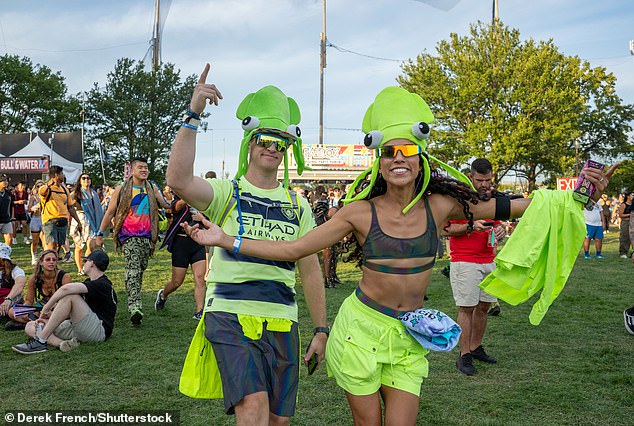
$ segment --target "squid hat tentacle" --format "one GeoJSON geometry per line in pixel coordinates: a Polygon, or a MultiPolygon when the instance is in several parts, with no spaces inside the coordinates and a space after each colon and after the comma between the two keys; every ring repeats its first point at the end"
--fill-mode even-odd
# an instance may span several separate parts
{"type": "MultiPolygon", "coordinates": [[[[236,117],[241,120],[244,133],[240,149],[238,167],[235,177],[236,180],[246,173],[248,166],[248,146],[251,139],[256,133],[261,132],[276,134],[289,140],[292,145],[298,167],[298,174],[302,173],[305,168],[302,150],[301,130],[298,126],[301,119],[299,107],[294,99],[286,96],[280,89],[274,86],[266,86],[255,92],[246,96],[240,104],[236,112],[236,117]]],[[[289,187],[287,149],[284,153],[284,187],[289,187]]]]}
{"type": "MultiPolygon", "coordinates": [[[[366,134],[364,141],[365,146],[372,149],[382,148],[385,143],[395,139],[406,139],[421,147],[423,153],[426,153],[427,144],[425,140],[429,137],[430,131],[429,124],[434,121],[434,116],[426,102],[418,95],[396,86],[384,88],[377,96],[367,110],[363,120],[362,129],[366,134]]],[[[371,172],[370,185],[354,197],[345,199],[346,203],[365,198],[370,192],[376,180],[378,173],[380,159],[377,156],[371,169],[364,171],[351,186],[350,193],[354,193],[354,188],[371,172]]],[[[420,191],[402,212],[406,213],[422,197],[430,181],[430,166],[426,156],[421,153],[423,161],[424,180],[420,191]]],[[[429,156],[451,175],[461,181],[471,185],[470,180],[456,169],[433,157],[429,156]]]]}

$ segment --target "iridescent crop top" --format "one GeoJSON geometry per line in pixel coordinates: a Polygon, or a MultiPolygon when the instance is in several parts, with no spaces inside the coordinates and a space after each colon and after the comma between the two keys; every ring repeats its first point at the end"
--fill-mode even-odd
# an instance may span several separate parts
{"type": "Polygon", "coordinates": [[[363,265],[367,268],[376,271],[391,274],[413,274],[425,271],[433,267],[435,260],[438,243],[438,239],[436,227],[427,198],[424,197],[427,221],[427,230],[422,234],[413,238],[396,238],[388,235],[383,232],[378,222],[375,206],[371,200],[370,202],[372,213],[371,226],[362,248],[363,254],[363,265]],[[430,258],[434,259],[425,265],[410,267],[395,267],[368,261],[372,259],[397,259],[430,258]]]}

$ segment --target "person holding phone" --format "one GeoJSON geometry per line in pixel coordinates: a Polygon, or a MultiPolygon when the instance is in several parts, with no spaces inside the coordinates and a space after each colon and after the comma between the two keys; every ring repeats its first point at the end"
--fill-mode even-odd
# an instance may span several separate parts
{"type": "Polygon", "coordinates": [[[328,373],[345,392],[355,424],[381,424],[384,418],[385,424],[416,425],[421,385],[428,372],[427,355],[429,351],[407,332],[398,316],[422,307],[426,289],[431,280],[437,249],[439,228],[450,219],[466,219],[471,222],[495,216],[498,211],[502,217],[521,214],[531,200],[515,200],[498,209],[495,201],[486,199],[470,187],[468,177],[436,159],[439,164],[460,182],[432,170],[430,164],[434,158],[426,150],[426,140],[430,131],[428,124],[435,118],[421,97],[398,87],[388,87],[379,93],[367,111],[362,126],[366,136],[363,143],[378,152],[373,166],[360,175],[347,193],[346,205],[327,221],[297,240],[258,241],[254,239],[235,237],[236,233],[224,232],[208,221],[203,221],[203,227],[185,227],[193,238],[203,244],[217,245],[226,251],[237,247],[238,254],[290,261],[320,251],[352,233],[355,247],[350,256],[359,263],[362,274],[358,287],[341,305],[327,343],[326,358],[328,373]]]}
{"type": "MultiPolygon", "coordinates": [[[[400,318],[422,306],[425,292],[431,280],[438,241],[438,227],[450,220],[467,219],[467,227],[475,227],[478,220],[496,217],[502,220],[523,215],[533,199],[490,198],[489,194],[474,191],[469,179],[457,170],[432,156],[426,150],[433,114],[422,98],[399,87],[388,87],[380,92],[368,109],[363,120],[364,144],[378,153],[373,165],[358,177],[348,192],[347,205],[329,220],[296,240],[263,241],[242,236],[207,221],[198,226],[183,225],[190,236],[201,244],[217,246],[237,254],[281,261],[291,261],[322,250],[352,233],[355,240],[354,259],[359,260],[362,276],[358,287],[341,305],[328,340],[326,354],[328,372],[344,390],[356,424],[383,424],[412,425],[417,423],[421,385],[428,372],[427,348],[406,329],[400,318]],[[448,178],[430,167],[432,159],[456,179],[448,178]]],[[[597,197],[603,191],[615,166],[604,175],[600,170],[587,170],[588,177],[597,188],[597,197]]],[[[556,204],[547,201],[536,207],[538,211],[554,209],[556,204]]],[[[570,193],[561,192],[553,197],[574,202],[570,193]]]]}
{"type": "MultiPolygon", "coordinates": [[[[445,235],[449,236],[451,249],[450,260],[450,281],[455,302],[458,307],[457,322],[463,330],[459,340],[460,355],[456,363],[457,369],[464,374],[470,376],[476,373],[473,359],[488,363],[497,363],[496,359],[488,355],[481,344],[487,325],[487,315],[491,304],[498,300],[479,288],[480,282],[495,269],[494,258],[496,254],[496,245],[506,234],[505,228],[499,220],[474,220],[472,226],[465,220],[450,221],[443,229],[445,235]]],[[[491,164],[486,158],[479,158],[473,161],[468,176],[477,192],[490,197],[496,195],[505,196],[492,190],[493,173],[491,164]]]]}
{"type": "MultiPolygon", "coordinates": [[[[236,425],[288,424],[296,409],[300,362],[307,363],[315,355],[323,360],[329,329],[326,324],[325,290],[317,256],[311,253],[294,262],[277,262],[240,254],[238,245],[229,249],[216,249],[210,259],[210,266],[206,278],[206,295],[202,318],[189,348],[212,345],[214,358],[203,365],[193,363],[191,374],[181,374],[180,392],[193,397],[200,397],[200,388],[207,392],[205,398],[223,398],[226,414],[236,414],[236,425]],[[298,310],[296,298],[296,267],[300,274],[306,302],[314,325],[312,339],[304,356],[300,356],[298,310]],[[213,392],[221,384],[221,392],[213,392]]],[[[217,105],[222,96],[216,86],[206,81],[210,68],[208,63],[199,79],[172,148],[166,176],[168,185],[189,205],[201,211],[215,223],[242,239],[258,239],[267,244],[277,240],[296,240],[316,226],[308,201],[288,189],[288,178],[283,185],[277,180],[278,169],[284,160],[286,176],[288,150],[294,153],[300,175],[303,168],[299,105],[277,87],[267,86],[247,95],[239,105],[236,114],[244,130],[237,172],[234,179],[204,179],[193,174],[197,129],[206,104],[217,105]]],[[[191,371],[187,356],[183,372],[191,371]]]]}

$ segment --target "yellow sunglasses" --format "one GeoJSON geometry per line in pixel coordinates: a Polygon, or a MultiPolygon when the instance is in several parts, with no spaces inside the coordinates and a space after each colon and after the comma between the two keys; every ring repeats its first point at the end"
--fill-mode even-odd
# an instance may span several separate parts
{"type": "Polygon", "coordinates": [[[255,143],[260,146],[266,149],[273,145],[278,152],[285,152],[289,144],[288,140],[278,136],[269,134],[255,134],[255,143]]]}
{"type": "Polygon", "coordinates": [[[386,146],[378,149],[378,155],[383,158],[388,158],[395,157],[399,151],[403,156],[408,157],[417,155],[422,153],[422,149],[420,146],[414,144],[412,145],[400,145],[386,146]]]}

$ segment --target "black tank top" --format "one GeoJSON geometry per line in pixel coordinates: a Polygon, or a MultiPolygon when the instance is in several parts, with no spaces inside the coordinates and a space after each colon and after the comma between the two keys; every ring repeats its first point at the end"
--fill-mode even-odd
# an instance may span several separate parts
{"type": "Polygon", "coordinates": [[[390,274],[414,274],[433,268],[438,244],[438,239],[436,227],[427,197],[424,197],[427,221],[427,230],[422,234],[413,238],[396,238],[388,235],[383,232],[378,222],[375,205],[369,200],[372,212],[371,226],[362,248],[363,254],[363,265],[369,269],[390,274]],[[369,262],[370,259],[397,259],[426,258],[429,257],[434,258],[430,263],[420,266],[403,268],[369,262]]]}

